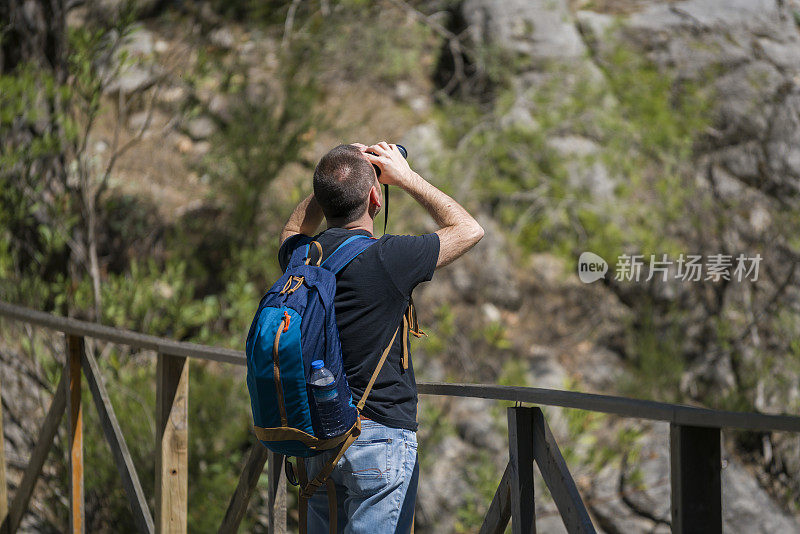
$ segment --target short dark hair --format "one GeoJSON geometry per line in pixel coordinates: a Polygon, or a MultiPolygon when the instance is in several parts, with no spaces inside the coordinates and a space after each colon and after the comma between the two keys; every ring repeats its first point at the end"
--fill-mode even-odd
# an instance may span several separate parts
{"type": "Polygon", "coordinates": [[[314,195],[329,223],[333,220],[345,224],[357,219],[366,211],[366,202],[370,189],[374,185],[376,176],[371,164],[367,161],[358,148],[352,145],[344,144],[334,148],[321,158],[314,171],[313,182],[314,195]]]}

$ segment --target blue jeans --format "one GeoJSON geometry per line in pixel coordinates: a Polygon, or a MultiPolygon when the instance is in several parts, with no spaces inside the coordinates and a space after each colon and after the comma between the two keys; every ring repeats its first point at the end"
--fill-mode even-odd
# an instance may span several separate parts
{"type": "MultiPolygon", "coordinates": [[[[391,428],[370,420],[362,420],[360,437],[347,449],[330,476],[336,485],[337,495],[337,532],[347,534],[369,534],[410,533],[412,525],[419,475],[416,433],[405,429],[391,428]]],[[[328,498],[325,484],[317,490],[309,501],[308,520],[308,534],[325,534],[329,533],[328,520],[328,498]]],[[[334,455],[334,451],[327,451],[322,454],[305,460],[309,479],[313,478],[334,455]]]]}

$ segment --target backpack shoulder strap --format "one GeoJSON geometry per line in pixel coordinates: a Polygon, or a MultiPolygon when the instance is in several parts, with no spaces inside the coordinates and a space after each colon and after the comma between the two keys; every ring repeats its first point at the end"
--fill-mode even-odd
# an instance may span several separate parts
{"type": "Polygon", "coordinates": [[[375,369],[357,405],[357,409],[359,413],[363,410],[365,404],[368,396],[379,374],[382,367],[385,362],[393,344],[399,331],[399,326],[393,335],[389,343],[383,352],[375,369]]]}
{"type": "Polygon", "coordinates": [[[361,235],[357,235],[348,238],[327,258],[322,263],[322,267],[337,275],[341,270],[366,249],[377,241],[377,240],[368,236],[361,235]]]}
{"type": "Polygon", "coordinates": [[[310,245],[312,241],[311,237],[300,234],[302,238],[298,239],[298,243],[292,253],[286,269],[297,267],[303,264],[306,257],[308,257],[310,245]]]}

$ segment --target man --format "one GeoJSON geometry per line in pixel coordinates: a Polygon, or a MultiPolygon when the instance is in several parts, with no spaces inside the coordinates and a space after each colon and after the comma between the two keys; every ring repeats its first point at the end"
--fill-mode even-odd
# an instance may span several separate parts
{"type": "MultiPolygon", "coordinates": [[[[282,231],[279,261],[284,271],[301,234],[308,236],[316,231],[324,215],[329,227],[313,238],[321,244],[325,258],[350,236],[357,235],[372,236],[374,220],[382,205],[381,183],[402,188],[424,207],[440,227],[435,233],[418,236],[384,235],[349,264],[338,275],[334,305],[342,350],[344,367],[355,402],[360,399],[384,349],[388,345],[401,322],[413,289],[420,283],[431,279],[434,269],[448,264],[466,252],[483,237],[483,229],[459,204],[412,171],[396,146],[382,142],[370,147],[360,144],[336,146],[320,160],[314,172],[314,192],[297,206],[282,231]],[[372,165],[380,169],[379,178],[372,165]]],[[[337,489],[339,532],[366,533],[410,532],[419,475],[417,458],[416,423],[417,393],[412,364],[403,361],[403,339],[397,335],[362,412],[361,435],[346,452],[331,475],[337,489]]],[[[328,533],[328,496],[320,489],[309,502],[308,533],[328,533]]],[[[310,479],[332,458],[332,450],[306,460],[306,468],[310,479]]]]}

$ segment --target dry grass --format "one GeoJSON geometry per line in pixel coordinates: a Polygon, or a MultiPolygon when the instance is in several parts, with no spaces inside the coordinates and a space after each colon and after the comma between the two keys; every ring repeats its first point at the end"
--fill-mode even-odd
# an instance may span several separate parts
{"type": "MultiPolygon", "coordinates": [[[[188,207],[207,201],[210,188],[193,168],[208,148],[209,142],[193,143],[177,129],[183,117],[180,103],[160,101],[153,116],[151,127],[137,143],[118,161],[111,185],[118,192],[146,197],[154,203],[165,221],[172,221],[188,207]]],[[[385,140],[396,143],[408,129],[428,119],[427,112],[415,112],[395,96],[393,88],[379,84],[349,79],[335,71],[319,73],[325,81],[326,97],[317,104],[330,115],[331,127],[311,134],[311,141],[304,157],[307,161],[315,161],[336,144],[355,141],[369,143],[385,140]]],[[[176,37],[157,21],[147,26],[156,40],[166,42],[168,48],[158,56],[158,66],[168,73],[174,89],[196,67],[197,54],[190,37],[176,37]]],[[[297,184],[308,183],[302,190],[310,190],[310,172],[302,164],[287,166],[272,186],[269,195],[275,202],[288,203],[293,201],[291,193],[297,184]]],[[[116,121],[113,104],[110,100],[98,122],[93,141],[111,145],[116,121]]],[[[139,109],[130,111],[128,126],[122,130],[120,145],[135,135],[137,119],[141,121],[146,103],[140,102],[139,109]]],[[[424,95],[430,94],[429,80],[408,79],[415,94],[424,95]]]]}

